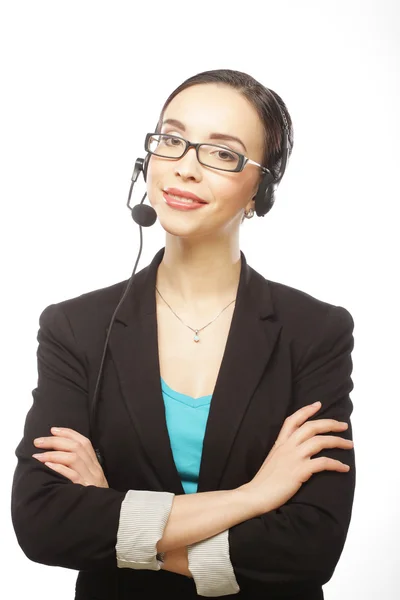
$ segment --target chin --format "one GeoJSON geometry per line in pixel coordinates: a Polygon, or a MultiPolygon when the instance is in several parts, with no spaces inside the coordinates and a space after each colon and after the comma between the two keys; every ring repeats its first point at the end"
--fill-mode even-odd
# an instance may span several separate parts
{"type": "Polygon", "coordinates": [[[178,222],[178,219],[174,218],[170,218],[160,217],[159,222],[164,231],[169,234],[176,237],[190,237],[200,233],[201,229],[202,228],[197,225],[186,223],[178,222]]]}

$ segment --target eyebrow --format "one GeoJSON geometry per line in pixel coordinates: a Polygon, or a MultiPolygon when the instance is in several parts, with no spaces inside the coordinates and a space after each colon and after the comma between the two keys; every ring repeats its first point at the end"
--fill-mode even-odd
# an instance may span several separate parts
{"type": "MultiPolygon", "coordinates": [[[[247,150],[245,145],[238,137],[226,134],[220,133],[212,133],[209,135],[209,139],[218,140],[226,140],[235,141],[239,143],[244,149],[247,154],[247,150]]],[[[183,131],[186,131],[184,124],[178,120],[169,118],[163,121],[162,125],[169,124],[179,128],[183,131]]]]}

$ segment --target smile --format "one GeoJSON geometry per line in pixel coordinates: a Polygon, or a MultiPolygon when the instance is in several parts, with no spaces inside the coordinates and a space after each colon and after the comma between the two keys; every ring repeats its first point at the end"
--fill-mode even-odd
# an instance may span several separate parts
{"type": "Polygon", "coordinates": [[[179,202],[194,203],[199,204],[205,204],[205,202],[201,201],[194,200],[190,198],[187,198],[182,196],[178,196],[173,194],[167,193],[168,196],[173,199],[179,202]]]}
{"type": "Polygon", "coordinates": [[[173,208],[180,210],[195,210],[207,205],[206,202],[196,200],[172,194],[166,193],[168,192],[163,191],[163,196],[165,201],[167,205],[173,208]]]}

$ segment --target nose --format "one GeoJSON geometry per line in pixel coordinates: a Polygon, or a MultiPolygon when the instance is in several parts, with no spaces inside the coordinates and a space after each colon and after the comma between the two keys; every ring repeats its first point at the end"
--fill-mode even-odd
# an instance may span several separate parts
{"type": "Polygon", "coordinates": [[[201,177],[201,166],[197,159],[196,151],[195,148],[190,148],[186,154],[180,159],[175,163],[175,174],[181,177],[185,180],[190,179],[198,181],[201,177]]]}

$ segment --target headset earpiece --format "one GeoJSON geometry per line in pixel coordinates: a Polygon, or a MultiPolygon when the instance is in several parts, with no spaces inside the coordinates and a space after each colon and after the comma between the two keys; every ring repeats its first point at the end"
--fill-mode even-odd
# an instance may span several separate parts
{"type": "Polygon", "coordinates": [[[255,198],[255,211],[258,216],[264,216],[271,208],[273,204],[273,195],[275,190],[273,174],[269,171],[265,173],[259,186],[255,198]]]}

